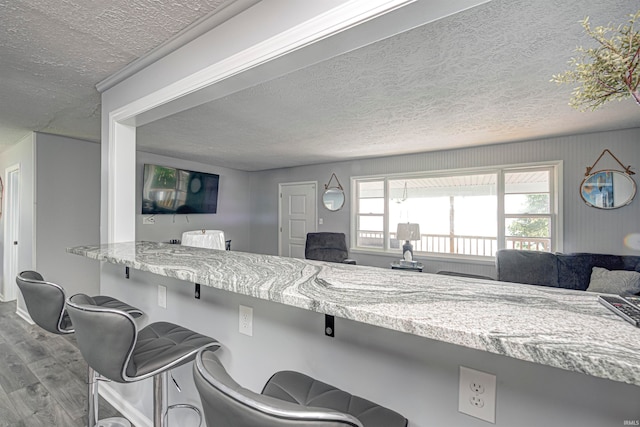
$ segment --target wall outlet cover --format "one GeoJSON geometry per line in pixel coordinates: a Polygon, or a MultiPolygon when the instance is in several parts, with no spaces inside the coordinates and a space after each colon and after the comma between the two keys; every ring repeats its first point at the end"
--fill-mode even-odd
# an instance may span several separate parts
{"type": "Polygon", "coordinates": [[[248,336],[252,336],[253,322],[253,309],[250,307],[239,305],[239,331],[240,333],[248,336]]]}
{"type": "Polygon", "coordinates": [[[160,285],[158,285],[158,305],[163,308],[167,308],[167,290],[166,286],[160,285]]]}
{"type": "Polygon", "coordinates": [[[487,373],[460,366],[459,385],[459,412],[478,418],[491,423],[495,424],[496,396],[496,376],[492,374],[487,373]]]}

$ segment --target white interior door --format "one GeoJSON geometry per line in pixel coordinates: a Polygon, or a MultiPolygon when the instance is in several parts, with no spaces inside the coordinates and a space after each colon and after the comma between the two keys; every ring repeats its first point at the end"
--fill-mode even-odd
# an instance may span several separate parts
{"type": "Polygon", "coordinates": [[[5,215],[4,244],[4,284],[3,288],[5,301],[15,300],[17,297],[15,278],[19,272],[18,270],[19,262],[19,242],[20,196],[20,169],[18,165],[6,169],[4,208],[3,211],[5,215]]]}
{"type": "Polygon", "coordinates": [[[280,184],[280,191],[279,222],[280,226],[279,241],[279,255],[284,256],[298,258],[304,258],[304,252],[307,233],[316,231],[316,225],[317,209],[316,205],[317,195],[317,182],[304,182],[302,183],[294,183],[280,184]]]}

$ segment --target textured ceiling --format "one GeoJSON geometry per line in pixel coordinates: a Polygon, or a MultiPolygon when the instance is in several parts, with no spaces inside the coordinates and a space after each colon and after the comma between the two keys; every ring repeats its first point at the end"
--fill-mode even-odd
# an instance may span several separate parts
{"type": "Polygon", "coordinates": [[[100,96],[95,88],[96,84],[176,35],[195,21],[233,2],[232,0],[108,0],[0,0],[0,146],[14,143],[31,131],[39,131],[98,141],[100,137],[100,96]]]}
{"type": "Polygon", "coordinates": [[[487,3],[264,83],[215,101],[138,128],[138,147],[145,151],[246,170],[256,170],[366,157],[427,151],[607,130],[640,127],[640,108],[630,100],[612,103],[595,112],[577,112],[567,105],[572,87],[550,83],[551,76],[564,70],[577,45],[590,43],[578,21],[589,15],[594,24],[624,23],[639,4],[625,0],[598,0],[570,1],[546,0],[494,0],[487,3]]]}
{"type": "MultiPolygon", "coordinates": [[[[577,21],[588,15],[594,24],[623,23],[638,7],[637,0],[526,1],[522,0],[496,0],[302,69],[138,129],[138,146],[145,151],[246,170],[257,170],[332,161],[462,147],[640,126],[640,110],[631,100],[613,103],[595,112],[579,113],[566,105],[572,88],[549,83],[550,76],[564,70],[577,45],[590,43],[577,21]]],[[[239,0],[111,0],[0,0],[0,145],[14,143],[32,130],[97,141],[100,137],[100,97],[94,86],[181,32],[195,22],[239,0]]]]}

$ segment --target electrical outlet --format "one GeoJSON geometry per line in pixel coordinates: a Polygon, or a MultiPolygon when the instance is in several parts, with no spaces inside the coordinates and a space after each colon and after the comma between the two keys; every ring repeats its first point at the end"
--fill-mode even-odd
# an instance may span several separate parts
{"type": "Polygon", "coordinates": [[[167,290],[166,286],[160,285],[158,285],[158,305],[163,308],[167,308],[167,290]]]}
{"type": "Polygon", "coordinates": [[[459,385],[459,411],[466,414],[483,420],[495,424],[496,394],[496,376],[492,374],[487,373],[460,366],[459,385]]]}
{"type": "Polygon", "coordinates": [[[148,216],[150,217],[143,217],[143,224],[146,225],[150,225],[155,224],[155,218],[152,216],[148,216]]]}
{"type": "Polygon", "coordinates": [[[239,307],[239,332],[248,336],[252,336],[253,322],[253,308],[241,305],[239,307]]]}
{"type": "Polygon", "coordinates": [[[484,387],[482,383],[478,381],[472,381],[469,386],[472,392],[476,394],[483,394],[484,392],[484,387]]]}
{"type": "Polygon", "coordinates": [[[469,401],[471,405],[477,408],[483,408],[485,403],[483,398],[477,395],[474,395],[470,397],[469,401]]]}

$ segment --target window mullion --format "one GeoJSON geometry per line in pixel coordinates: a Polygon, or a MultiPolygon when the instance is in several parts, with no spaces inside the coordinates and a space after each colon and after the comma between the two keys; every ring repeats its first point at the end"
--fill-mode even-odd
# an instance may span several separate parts
{"type": "Polygon", "coordinates": [[[498,250],[506,248],[506,234],[505,230],[506,226],[505,213],[505,170],[501,170],[497,172],[497,191],[498,195],[497,200],[497,216],[498,220],[497,229],[497,248],[498,250]]]}
{"type": "Polygon", "coordinates": [[[385,252],[390,250],[390,244],[389,215],[390,192],[389,187],[389,180],[385,176],[384,183],[384,196],[385,204],[384,202],[383,223],[383,237],[384,235],[383,244],[383,249],[385,252]]]}

